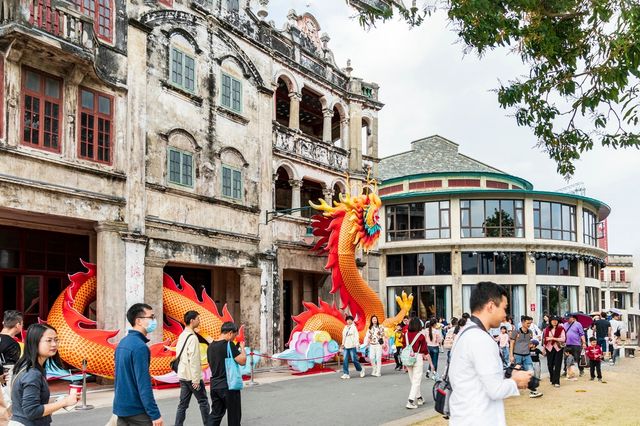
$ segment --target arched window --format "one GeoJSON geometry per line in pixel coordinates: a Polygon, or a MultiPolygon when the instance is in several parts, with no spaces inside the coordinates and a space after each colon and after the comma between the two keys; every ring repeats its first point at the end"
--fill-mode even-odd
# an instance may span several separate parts
{"type": "Polygon", "coordinates": [[[292,208],[292,190],[289,182],[291,178],[292,178],[284,167],[279,167],[277,170],[277,177],[275,183],[275,210],[288,210],[292,208]]]}

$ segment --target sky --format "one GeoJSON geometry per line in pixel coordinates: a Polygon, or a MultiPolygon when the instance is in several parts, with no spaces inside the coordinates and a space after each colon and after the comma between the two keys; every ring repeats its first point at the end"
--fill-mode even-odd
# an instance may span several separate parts
{"type": "Polygon", "coordinates": [[[330,36],[329,46],[339,67],[344,68],[349,58],[353,69],[352,75],[380,85],[379,100],[386,105],[379,113],[379,153],[381,157],[409,150],[411,141],[436,134],[458,143],[460,152],[503,171],[530,181],[535,189],[553,191],[581,181],[586,188],[586,196],[606,202],[612,210],[608,220],[610,253],[635,255],[636,261],[640,260],[640,227],[633,222],[640,208],[640,197],[637,192],[640,181],[640,149],[616,150],[598,147],[587,153],[577,162],[575,175],[569,182],[556,172],[556,163],[535,145],[537,141],[530,128],[518,127],[511,111],[500,108],[494,90],[504,83],[525,73],[527,68],[518,57],[505,50],[495,50],[480,58],[473,53],[465,55],[455,33],[442,13],[427,19],[419,28],[409,28],[406,23],[398,21],[377,24],[376,29],[364,30],[354,18],[355,12],[342,0],[270,0],[268,20],[274,20],[277,28],[282,28],[289,10],[293,9],[300,15],[308,11],[315,16],[324,32],[330,36]]]}

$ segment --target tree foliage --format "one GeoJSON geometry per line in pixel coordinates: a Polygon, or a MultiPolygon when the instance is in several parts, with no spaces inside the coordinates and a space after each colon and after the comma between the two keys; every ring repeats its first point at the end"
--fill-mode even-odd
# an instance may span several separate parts
{"type": "Polygon", "coordinates": [[[504,47],[519,55],[530,70],[526,76],[516,76],[506,84],[501,84],[497,91],[499,106],[514,110],[517,125],[531,127],[541,146],[556,163],[558,172],[568,177],[574,174],[576,160],[596,143],[614,148],[625,147],[640,148],[639,103],[640,77],[640,0],[446,0],[425,0],[417,7],[405,6],[402,1],[386,0],[349,0],[350,4],[358,9],[361,24],[367,26],[399,16],[412,26],[420,25],[436,10],[445,9],[458,35],[468,49],[481,55],[489,50],[504,47]]]}

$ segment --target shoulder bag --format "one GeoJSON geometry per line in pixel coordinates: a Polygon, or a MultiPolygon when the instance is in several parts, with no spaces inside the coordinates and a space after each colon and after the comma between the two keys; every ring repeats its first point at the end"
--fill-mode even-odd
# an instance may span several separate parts
{"type": "Polygon", "coordinates": [[[178,356],[173,360],[171,361],[170,366],[172,370],[176,373],[177,373],[181,356],[184,350],[189,339],[192,335],[191,333],[185,340],[183,347],[180,352],[178,356]]]}
{"type": "Polygon", "coordinates": [[[453,350],[460,340],[463,334],[468,330],[477,327],[474,325],[465,327],[456,340],[456,342],[452,348],[450,353],[451,357],[444,374],[440,379],[437,379],[433,387],[432,391],[434,402],[434,407],[435,411],[443,415],[445,419],[449,419],[450,413],[449,402],[452,391],[452,388],[449,379],[448,374],[451,363],[453,359],[453,350]]]}
{"type": "Polygon", "coordinates": [[[225,367],[228,389],[231,390],[238,391],[243,389],[243,385],[242,376],[240,371],[240,367],[233,357],[230,345],[232,343],[228,342],[227,347],[227,356],[225,359],[225,367]]]}
{"type": "MultiPolygon", "coordinates": [[[[421,334],[422,333],[417,333],[410,345],[403,348],[400,354],[400,357],[403,365],[410,367],[414,366],[417,361],[417,355],[413,349],[414,344],[421,334]]],[[[405,342],[408,342],[408,333],[405,333],[405,342]]]]}

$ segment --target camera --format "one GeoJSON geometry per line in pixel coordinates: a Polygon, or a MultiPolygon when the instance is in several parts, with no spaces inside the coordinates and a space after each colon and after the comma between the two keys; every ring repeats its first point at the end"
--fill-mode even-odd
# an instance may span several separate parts
{"type": "MultiPolygon", "coordinates": [[[[536,391],[540,384],[540,379],[535,377],[536,376],[532,376],[529,381],[527,387],[531,392],[536,391]]],[[[521,370],[521,368],[512,363],[507,367],[504,370],[504,377],[508,379],[509,378],[511,378],[513,370],[521,370]]]]}

